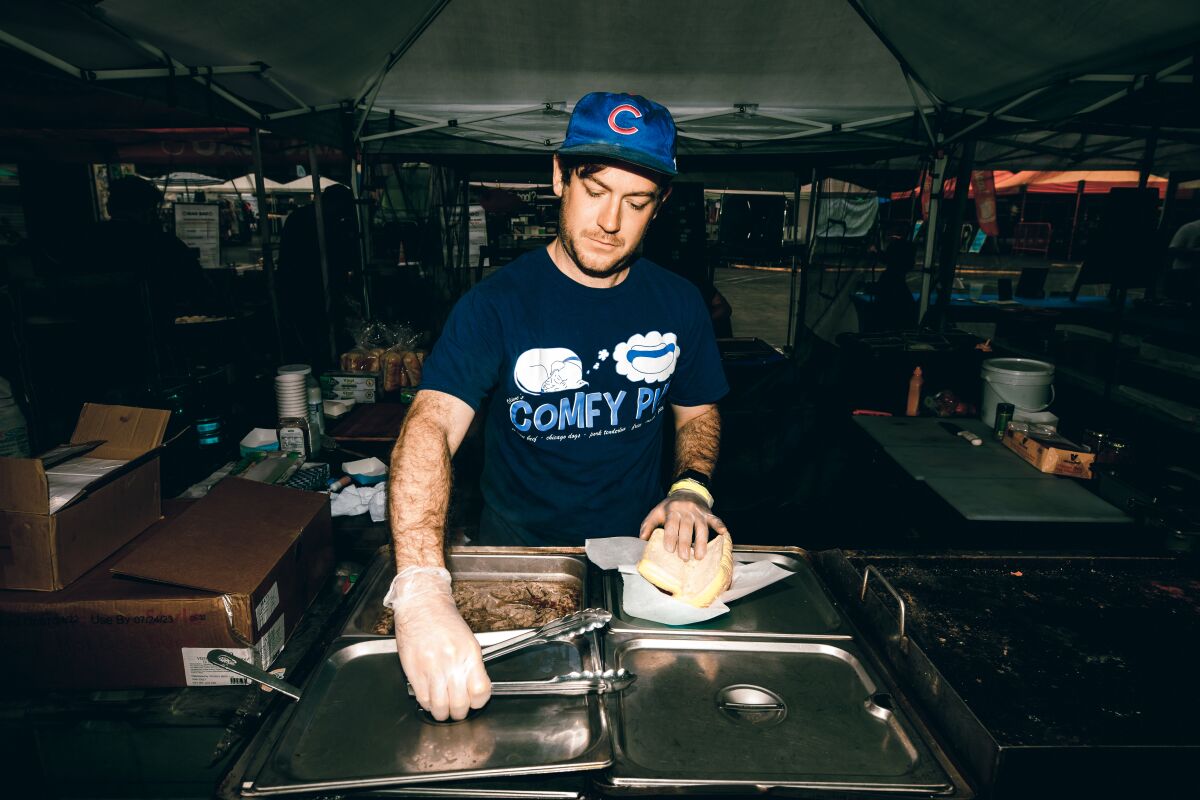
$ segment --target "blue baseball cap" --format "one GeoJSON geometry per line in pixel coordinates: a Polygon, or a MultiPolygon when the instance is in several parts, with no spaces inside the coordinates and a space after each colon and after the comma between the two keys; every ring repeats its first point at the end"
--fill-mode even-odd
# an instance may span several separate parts
{"type": "Polygon", "coordinates": [[[592,155],[621,161],[671,176],[676,175],[676,127],[670,112],[663,106],[640,96],[620,93],[592,92],[580,99],[573,110],[564,143],[557,152],[561,155],[592,155]]]}

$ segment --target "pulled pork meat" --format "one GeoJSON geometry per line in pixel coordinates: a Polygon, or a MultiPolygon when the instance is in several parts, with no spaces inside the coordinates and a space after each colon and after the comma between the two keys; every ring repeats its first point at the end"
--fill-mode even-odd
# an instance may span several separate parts
{"type": "MultiPolygon", "coordinates": [[[[505,581],[454,581],[452,585],[453,596],[458,609],[474,633],[535,628],[580,609],[580,587],[568,583],[525,580],[505,581]]],[[[374,634],[385,635],[394,633],[393,611],[385,607],[374,627],[374,634]]]]}

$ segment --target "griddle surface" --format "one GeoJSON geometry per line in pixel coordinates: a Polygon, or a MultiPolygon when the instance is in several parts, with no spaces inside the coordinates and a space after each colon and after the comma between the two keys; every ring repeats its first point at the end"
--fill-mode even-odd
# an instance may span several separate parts
{"type": "Polygon", "coordinates": [[[1200,746],[1200,694],[1193,689],[1200,656],[1200,573],[1194,565],[1170,559],[911,556],[871,556],[852,558],[860,569],[873,563],[906,599],[909,633],[1001,746],[1200,746]]]}

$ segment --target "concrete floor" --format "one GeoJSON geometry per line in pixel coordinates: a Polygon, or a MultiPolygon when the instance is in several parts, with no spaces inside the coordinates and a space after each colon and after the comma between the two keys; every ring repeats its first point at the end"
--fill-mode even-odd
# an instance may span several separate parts
{"type": "Polygon", "coordinates": [[[782,346],[788,343],[789,296],[791,291],[792,275],[790,271],[771,268],[738,267],[734,268],[717,268],[713,283],[733,308],[732,323],[734,337],[756,337],[776,346],[782,346]]]}
{"type": "MultiPolygon", "coordinates": [[[[773,267],[739,266],[733,267],[718,267],[714,276],[714,284],[733,308],[732,324],[734,337],[758,337],[773,345],[782,346],[788,343],[789,298],[792,291],[792,275],[790,270],[773,267]]],[[[972,255],[964,258],[957,273],[965,284],[981,281],[984,293],[996,293],[998,278],[1009,278],[1016,284],[1023,267],[1047,267],[1050,271],[1045,287],[1047,293],[1066,293],[1070,291],[1079,267],[1079,263],[1053,262],[1035,257],[972,255]]],[[[909,284],[915,293],[920,287],[920,273],[915,271],[909,274],[909,284]]],[[[1103,293],[1106,287],[1085,286],[1081,294],[1103,293]]],[[[795,291],[799,292],[799,279],[797,275],[795,291]]]]}

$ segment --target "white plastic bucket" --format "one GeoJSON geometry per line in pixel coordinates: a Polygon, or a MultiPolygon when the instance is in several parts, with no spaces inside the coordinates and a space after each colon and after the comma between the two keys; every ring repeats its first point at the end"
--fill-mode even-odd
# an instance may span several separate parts
{"type": "Polygon", "coordinates": [[[997,404],[1004,402],[1013,404],[1018,412],[1044,412],[1054,400],[1053,382],[1055,367],[1051,363],[1025,358],[996,358],[984,361],[981,370],[983,385],[981,408],[981,420],[990,427],[994,425],[997,404]]]}

